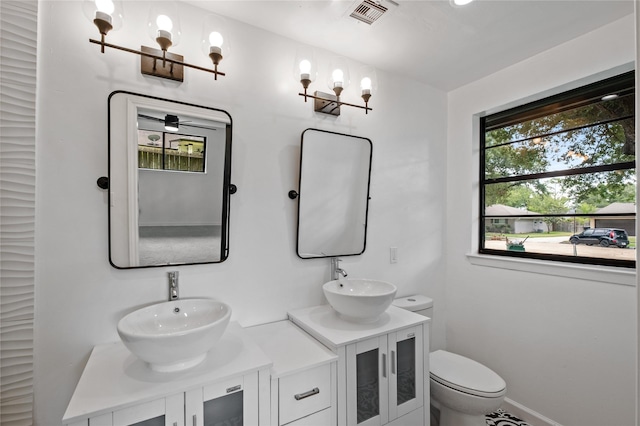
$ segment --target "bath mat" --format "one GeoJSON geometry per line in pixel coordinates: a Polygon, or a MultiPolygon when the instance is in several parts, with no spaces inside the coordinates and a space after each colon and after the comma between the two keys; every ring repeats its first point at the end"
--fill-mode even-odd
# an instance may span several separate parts
{"type": "Polygon", "coordinates": [[[507,412],[503,409],[499,409],[494,412],[490,414],[486,415],[486,422],[487,426],[531,426],[530,424],[507,412]]]}

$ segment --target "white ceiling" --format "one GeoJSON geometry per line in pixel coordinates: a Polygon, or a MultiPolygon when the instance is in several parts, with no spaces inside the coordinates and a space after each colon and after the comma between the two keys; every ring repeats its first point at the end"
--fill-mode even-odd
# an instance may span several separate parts
{"type": "Polygon", "coordinates": [[[349,57],[387,71],[404,75],[446,91],[459,87],[564,42],[633,13],[633,0],[477,0],[464,7],[452,7],[448,0],[396,0],[399,6],[386,14],[372,26],[353,20],[346,12],[355,2],[351,0],[280,0],[237,0],[231,1],[209,0],[191,0],[198,6],[272,32],[349,57]]]}

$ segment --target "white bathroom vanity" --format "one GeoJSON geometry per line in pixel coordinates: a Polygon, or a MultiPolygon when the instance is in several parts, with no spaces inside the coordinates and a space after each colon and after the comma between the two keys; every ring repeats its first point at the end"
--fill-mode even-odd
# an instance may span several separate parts
{"type": "Polygon", "coordinates": [[[429,339],[428,318],[391,306],[375,323],[365,324],[348,322],[338,317],[328,304],[290,312],[288,320],[244,328],[235,322],[230,323],[223,336],[201,364],[183,371],[166,373],[153,371],[119,342],[96,346],[91,354],[62,420],[67,426],[205,426],[223,424],[251,426],[277,426],[394,425],[398,426],[429,425],[429,392],[428,363],[429,339]]]}
{"type": "Polygon", "coordinates": [[[202,364],[180,372],[166,373],[155,372],[135,356],[120,342],[96,346],[93,350],[63,418],[63,424],[71,426],[205,426],[225,424],[243,426],[272,425],[305,426],[316,425],[329,426],[336,425],[337,356],[331,351],[289,321],[285,320],[244,329],[233,321],[202,364]]]}
{"type": "Polygon", "coordinates": [[[372,323],[360,323],[344,321],[328,304],[289,312],[289,319],[337,354],[338,382],[337,391],[338,425],[378,426],[383,425],[406,426],[429,425],[429,357],[424,355],[429,353],[429,318],[392,306],[387,309],[378,320],[372,323]]]}
{"type": "Polygon", "coordinates": [[[237,323],[232,322],[216,345],[201,364],[188,370],[172,373],[161,373],[152,371],[120,342],[96,346],[93,350],[61,422],[70,426],[109,426],[122,425],[167,426],[200,426],[224,422],[248,425],[269,424],[269,413],[258,408],[269,405],[269,372],[272,362],[258,346],[237,323]]]}

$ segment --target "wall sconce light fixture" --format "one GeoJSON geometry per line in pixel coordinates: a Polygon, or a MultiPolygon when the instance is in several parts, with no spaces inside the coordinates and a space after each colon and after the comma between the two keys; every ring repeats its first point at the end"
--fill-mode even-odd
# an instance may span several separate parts
{"type": "Polygon", "coordinates": [[[294,74],[303,86],[304,92],[298,94],[304,97],[306,103],[308,98],[314,99],[314,111],[338,116],[340,113],[340,107],[344,105],[362,109],[364,109],[366,114],[373,109],[367,105],[373,93],[377,88],[377,76],[373,67],[364,67],[361,72],[361,78],[360,82],[361,92],[361,96],[365,102],[364,106],[345,102],[340,99],[341,94],[350,85],[350,76],[349,67],[346,59],[341,57],[334,58],[330,63],[329,70],[328,86],[335,94],[325,93],[317,91],[312,95],[307,93],[310,85],[315,79],[317,75],[315,58],[312,52],[306,52],[300,53],[300,50],[296,56],[294,68],[294,74]]]}
{"type": "MultiPolygon", "coordinates": [[[[101,40],[90,39],[89,42],[101,45],[101,52],[104,53],[106,47],[139,55],[141,59],[141,73],[183,82],[184,78],[184,67],[196,69],[214,74],[216,80],[219,75],[224,77],[225,73],[218,71],[218,66],[223,57],[222,44],[224,30],[220,29],[210,28],[207,37],[210,48],[214,49],[214,42],[220,42],[215,46],[220,50],[215,52],[208,50],[206,54],[210,57],[214,65],[214,70],[184,62],[183,56],[168,52],[168,48],[178,46],[181,36],[180,22],[177,5],[173,2],[168,1],[156,2],[150,9],[147,25],[148,32],[151,38],[156,41],[160,49],[142,46],[140,50],[136,50],[105,42],[106,35],[112,30],[117,30],[122,26],[123,18],[122,0],[83,0],[83,11],[98,29],[101,35],[101,40]],[[212,39],[208,36],[216,32],[217,36],[212,39]]],[[[212,15],[214,17],[205,19],[205,27],[208,21],[219,22],[223,19],[212,15]]],[[[225,40],[227,47],[229,40],[225,40]]]]}

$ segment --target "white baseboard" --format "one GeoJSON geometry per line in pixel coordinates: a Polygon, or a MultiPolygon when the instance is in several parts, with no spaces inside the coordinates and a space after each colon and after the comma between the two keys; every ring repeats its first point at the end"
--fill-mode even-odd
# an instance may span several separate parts
{"type": "Polygon", "coordinates": [[[558,423],[544,416],[539,413],[524,406],[506,397],[501,407],[508,412],[525,421],[533,426],[563,426],[558,423]]]}

